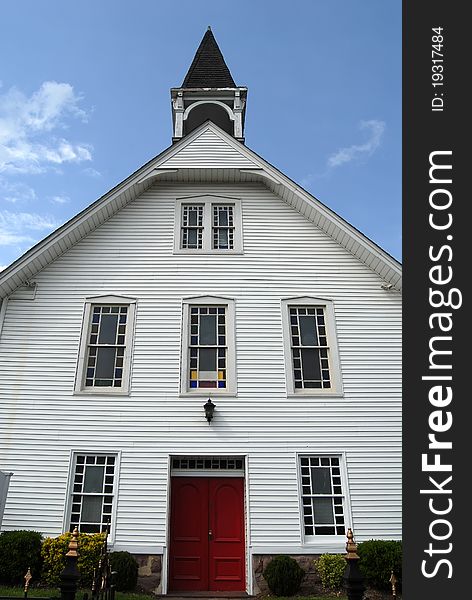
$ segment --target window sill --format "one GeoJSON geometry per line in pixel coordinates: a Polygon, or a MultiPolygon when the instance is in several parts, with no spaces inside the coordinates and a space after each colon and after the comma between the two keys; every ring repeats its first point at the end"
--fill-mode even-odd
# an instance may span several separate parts
{"type": "Polygon", "coordinates": [[[319,392],[304,390],[299,392],[287,392],[287,398],[301,398],[299,397],[308,398],[344,398],[344,392],[332,391],[327,392],[325,391],[317,391],[319,392]]]}
{"type": "Polygon", "coordinates": [[[176,255],[199,255],[197,256],[204,255],[202,256],[211,255],[242,255],[245,253],[241,250],[215,250],[181,249],[174,249],[173,254],[176,255]]]}
{"type": "Polygon", "coordinates": [[[193,397],[210,398],[212,399],[220,397],[231,397],[236,398],[238,393],[230,391],[220,391],[222,392],[214,391],[209,391],[205,392],[199,390],[194,392],[189,391],[187,392],[180,392],[179,397],[193,397]]]}
{"type": "Polygon", "coordinates": [[[324,546],[322,547],[332,546],[334,549],[339,547],[343,549],[345,548],[346,540],[346,536],[314,536],[311,538],[305,538],[302,542],[302,547],[309,548],[314,548],[318,546],[324,546]]]}
{"type": "Polygon", "coordinates": [[[94,390],[74,390],[73,395],[80,396],[99,396],[103,397],[112,396],[130,396],[130,391],[128,390],[117,391],[114,387],[113,389],[109,391],[93,389],[94,390]]]}

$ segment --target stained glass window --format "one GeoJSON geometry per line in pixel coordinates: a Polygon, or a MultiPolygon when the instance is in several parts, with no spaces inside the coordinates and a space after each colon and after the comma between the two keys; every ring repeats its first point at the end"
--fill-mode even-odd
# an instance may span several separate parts
{"type": "Polygon", "coordinates": [[[346,527],[345,523],[344,496],[342,492],[340,457],[331,456],[306,456],[300,458],[301,484],[304,527],[305,535],[345,535],[346,527]]]}
{"type": "Polygon", "coordinates": [[[213,225],[212,229],[213,237],[213,249],[234,249],[234,207],[231,205],[224,205],[216,204],[212,206],[213,212],[213,225]]]}
{"type": "Polygon", "coordinates": [[[331,388],[331,381],[329,365],[329,352],[326,329],[325,312],[323,307],[293,307],[289,308],[290,329],[294,382],[295,389],[320,388],[327,389],[331,388]]]}
{"type": "Polygon", "coordinates": [[[182,210],[181,244],[182,249],[202,249],[203,245],[203,231],[204,205],[199,204],[197,205],[183,205],[182,210]]]}
{"type": "Polygon", "coordinates": [[[225,389],[227,385],[227,342],[226,319],[226,306],[190,306],[189,357],[189,381],[188,385],[190,390],[205,388],[225,389]]]}
{"type": "Polygon", "coordinates": [[[71,496],[70,531],[77,527],[79,531],[86,533],[98,533],[106,530],[107,525],[111,522],[114,494],[114,486],[116,462],[116,456],[102,455],[76,454],[71,496]]]}
{"type": "Polygon", "coordinates": [[[112,387],[121,388],[123,383],[123,374],[126,343],[126,332],[128,317],[128,306],[102,306],[94,305],[92,308],[85,369],[85,387],[112,387]]]}

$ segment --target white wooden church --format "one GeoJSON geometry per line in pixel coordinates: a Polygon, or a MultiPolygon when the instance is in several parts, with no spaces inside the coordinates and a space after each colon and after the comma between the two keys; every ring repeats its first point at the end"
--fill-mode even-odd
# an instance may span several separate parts
{"type": "Polygon", "coordinates": [[[344,550],[346,529],[352,526],[357,539],[401,539],[401,268],[395,259],[244,144],[247,88],[235,84],[211,31],[207,30],[181,87],[172,89],[173,138],[171,145],[0,273],[0,470],[11,475],[3,516],[3,529],[33,529],[52,537],[77,526],[81,532],[100,532],[110,523],[112,547],[139,556],[141,581],[158,593],[210,591],[258,592],[262,560],[280,553],[302,558],[344,550]]]}

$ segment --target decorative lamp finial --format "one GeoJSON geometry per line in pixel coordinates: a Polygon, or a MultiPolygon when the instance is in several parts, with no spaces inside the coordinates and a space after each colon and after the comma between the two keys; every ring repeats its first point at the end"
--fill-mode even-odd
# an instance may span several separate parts
{"type": "Polygon", "coordinates": [[[66,556],[73,557],[77,557],[78,555],[78,550],[77,552],[78,544],[78,539],[79,533],[77,527],[75,527],[72,533],[72,538],[68,546],[69,550],[66,556]]]}
{"type": "Polygon", "coordinates": [[[32,576],[31,571],[29,566],[26,575],[24,576],[25,582],[24,591],[25,595],[27,594],[31,579],[32,579],[32,576]]]}
{"type": "Polygon", "coordinates": [[[395,599],[396,597],[396,585],[398,582],[398,580],[394,573],[393,569],[391,572],[391,576],[389,580],[390,584],[391,583],[392,591],[392,595],[395,599]]]}
{"type": "Polygon", "coordinates": [[[347,553],[345,557],[347,559],[359,559],[359,557],[357,553],[357,545],[354,540],[353,532],[351,528],[348,528],[347,534],[346,535],[348,540],[346,544],[346,549],[347,553]]]}
{"type": "Polygon", "coordinates": [[[207,30],[209,31],[213,31],[211,29],[211,27],[209,24],[207,30]]]}

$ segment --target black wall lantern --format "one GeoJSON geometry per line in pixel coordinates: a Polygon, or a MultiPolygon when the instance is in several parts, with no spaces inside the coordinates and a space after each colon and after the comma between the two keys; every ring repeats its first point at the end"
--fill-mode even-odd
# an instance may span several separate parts
{"type": "Polygon", "coordinates": [[[211,400],[210,398],[209,398],[203,407],[205,411],[205,417],[209,424],[212,420],[214,415],[214,411],[216,406],[211,400]]]}

